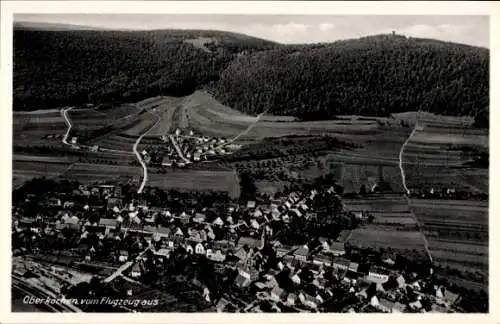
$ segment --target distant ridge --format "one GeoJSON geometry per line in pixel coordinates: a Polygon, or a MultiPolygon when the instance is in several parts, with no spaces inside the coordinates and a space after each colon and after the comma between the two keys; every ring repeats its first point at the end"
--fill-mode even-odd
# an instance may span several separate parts
{"type": "Polygon", "coordinates": [[[30,30],[53,31],[68,31],[75,30],[73,31],[92,30],[108,30],[110,29],[89,26],[68,24],[54,23],[25,22],[19,21],[14,23],[14,29],[22,30],[23,29],[30,30]]]}

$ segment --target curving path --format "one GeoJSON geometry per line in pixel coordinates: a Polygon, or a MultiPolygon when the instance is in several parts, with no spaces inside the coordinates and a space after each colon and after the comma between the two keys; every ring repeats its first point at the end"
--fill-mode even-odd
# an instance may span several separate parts
{"type": "Polygon", "coordinates": [[[190,164],[192,162],[186,158],[185,157],[182,152],[182,151],[179,146],[173,135],[169,135],[169,138],[172,144],[173,144],[176,151],[179,156],[186,164],[190,164]]]}
{"type": "Polygon", "coordinates": [[[148,110],[151,114],[157,117],[157,121],[146,131],[137,139],[133,146],[133,152],[136,156],[143,169],[143,178],[140,186],[137,192],[139,194],[141,194],[146,184],[148,179],[147,166],[145,162],[143,160],[140,153],[139,153],[137,149],[139,144],[143,137],[147,135],[152,129],[154,129],[161,120],[161,118],[155,114],[148,110]]]}
{"type": "Polygon", "coordinates": [[[71,122],[68,116],[68,111],[74,108],[72,107],[69,108],[62,108],[61,111],[60,111],[68,127],[66,132],[63,137],[62,142],[66,145],[70,146],[77,149],[79,148],[77,145],[70,143],[67,142],[72,126],[71,122]]]}
{"type": "Polygon", "coordinates": [[[416,132],[418,123],[417,123],[412,131],[409,136],[403,144],[400,150],[399,155],[399,166],[401,174],[402,182],[402,184],[407,195],[410,195],[410,191],[406,183],[406,178],[403,165],[403,158],[404,150],[407,145],[416,132]]]}
{"type": "MultiPolygon", "coordinates": [[[[402,184],[404,188],[405,192],[405,196],[411,211],[411,206],[410,191],[406,183],[406,178],[404,169],[403,164],[403,158],[404,150],[406,146],[414,135],[419,127],[419,122],[417,121],[412,131],[402,146],[399,155],[399,167],[401,172],[402,184]]],[[[420,232],[422,238],[424,242],[424,247],[431,263],[434,262],[429,248],[429,244],[427,239],[423,231],[423,229],[418,219],[412,210],[411,214],[415,221],[420,232]]]]}

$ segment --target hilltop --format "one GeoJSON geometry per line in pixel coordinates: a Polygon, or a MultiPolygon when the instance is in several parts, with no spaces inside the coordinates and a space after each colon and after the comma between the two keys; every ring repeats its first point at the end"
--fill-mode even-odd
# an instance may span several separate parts
{"type": "Polygon", "coordinates": [[[14,29],[14,110],[31,110],[52,108],[67,105],[76,105],[89,102],[101,103],[138,101],[153,96],[161,95],[183,96],[219,80],[219,75],[237,55],[273,48],[278,45],[268,41],[239,34],[214,31],[184,30],[132,31],[101,30],[54,30],[53,26],[48,26],[48,30],[20,27],[14,29]]]}
{"type": "Polygon", "coordinates": [[[270,113],[292,115],[305,119],[329,119],[341,114],[349,114],[384,116],[397,112],[423,110],[439,114],[454,115],[471,115],[488,106],[489,53],[487,49],[426,39],[416,39],[399,36],[380,35],[372,37],[341,41],[327,44],[289,46],[238,58],[232,62],[223,73],[215,95],[225,104],[249,113],[258,113],[270,107],[270,113]]]}
{"type": "Polygon", "coordinates": [[[200,89],[207,89],[224,104],[247,113],[256,114],[266,110],[277,115],[291,115],[304,120],[334,119],[338,115],[388,116],[392,113],[421,110],[438,114],[474,116],[481,111],[478,121],[483,126],[488,125],[489,87],[489,49],[427,39],[409,38],[397,35],[380,35],[322,44],[284,45],[240,34],[216,31],[188,30],[121,31],[69,30],[43,30],[16,26],[14,33],[14,110],[44,109],[90,102],[99,103],[132,102],[159,95],[183,96],[200,89]]]}

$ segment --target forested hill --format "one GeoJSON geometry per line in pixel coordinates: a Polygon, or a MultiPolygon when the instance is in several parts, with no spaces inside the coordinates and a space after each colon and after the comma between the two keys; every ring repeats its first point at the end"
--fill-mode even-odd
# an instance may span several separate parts
{"type": "Polygon", "coordinates": [[[426,39],[418,39],[395,35],[382,35],[315,45],[283,45],[256,38],[226,32],[181,30],[137,31],[133,32],[80,30],[64,31],[43,31],[16,27],[14,34],[14,110],[25,110],[50,108],[71,104],[134,101],[157,95],[186,95],[197,89],[208,88],[222,102],[234,108],[250,113],[258,113],[270,108],[270,113],[292,115],[305,119],[333,119],[337,114],[386,115],[390,113],[420,109],[440,114],[455,115],[474,115],[480,110],[487,123],[489,100],[489,53],[488,49],[426,39]]]}
{"type": "Polygon", "coordinates": [[[109,102],[137,101],[148,97],[162,94],[175,96],[186,95],[211,83],[218,81],[220,73],[239,55],[273,48],[280,45],[264,40],[228,32],[187,30],[135,31],[55,30],[40,30],[23,26],[16,26],[14,33],[14,75],[13,86],[15,110],[31,110],[93,102],[98,103],[109,102]]]}
{"type": "Polygon", "coordinates": [[[413,39],[402,36],[383,35],[316,45],[290,46],[238,58],[223,72],[216,94],[219,100],[235,108],[251,113],[258,113],[269,107],[272,114],[289,114],[305,119],[329,119],[338,114],[352,114],[384,116],[394,112],[411,111],[420,109],[440,114],[455,115],[473,115],[480,110],[488,112],[489,99],[489,53],[487,49],[426,39],[413,39]]]}

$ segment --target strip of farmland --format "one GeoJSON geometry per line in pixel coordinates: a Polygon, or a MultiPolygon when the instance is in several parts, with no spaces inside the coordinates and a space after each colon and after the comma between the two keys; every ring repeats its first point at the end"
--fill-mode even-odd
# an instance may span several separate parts
{"type": "Polygon", "coordinates": [[[420,231],[394,231],[392,227],[380,227],[376,228],[373,226],[365,228],[360,228],[353,230],[348,242],[351,245],[359,247],[376,249],[381,248],[388,249],[386,248],[391,248],[395,250],[414,250],[425,252],[425,246],[420,231]]]}
{"type": "Polygon", "coordinates": [[[153,173],[149,175],[148,186],[157,187],[165,189],[174,189],[190,191],[207,191],[212,190],[229,192],[234,197],[239,197],[239,181],[238,177],[234,171],[216,171],[194,170],[176,170],[163,174],[153,173]]]}

